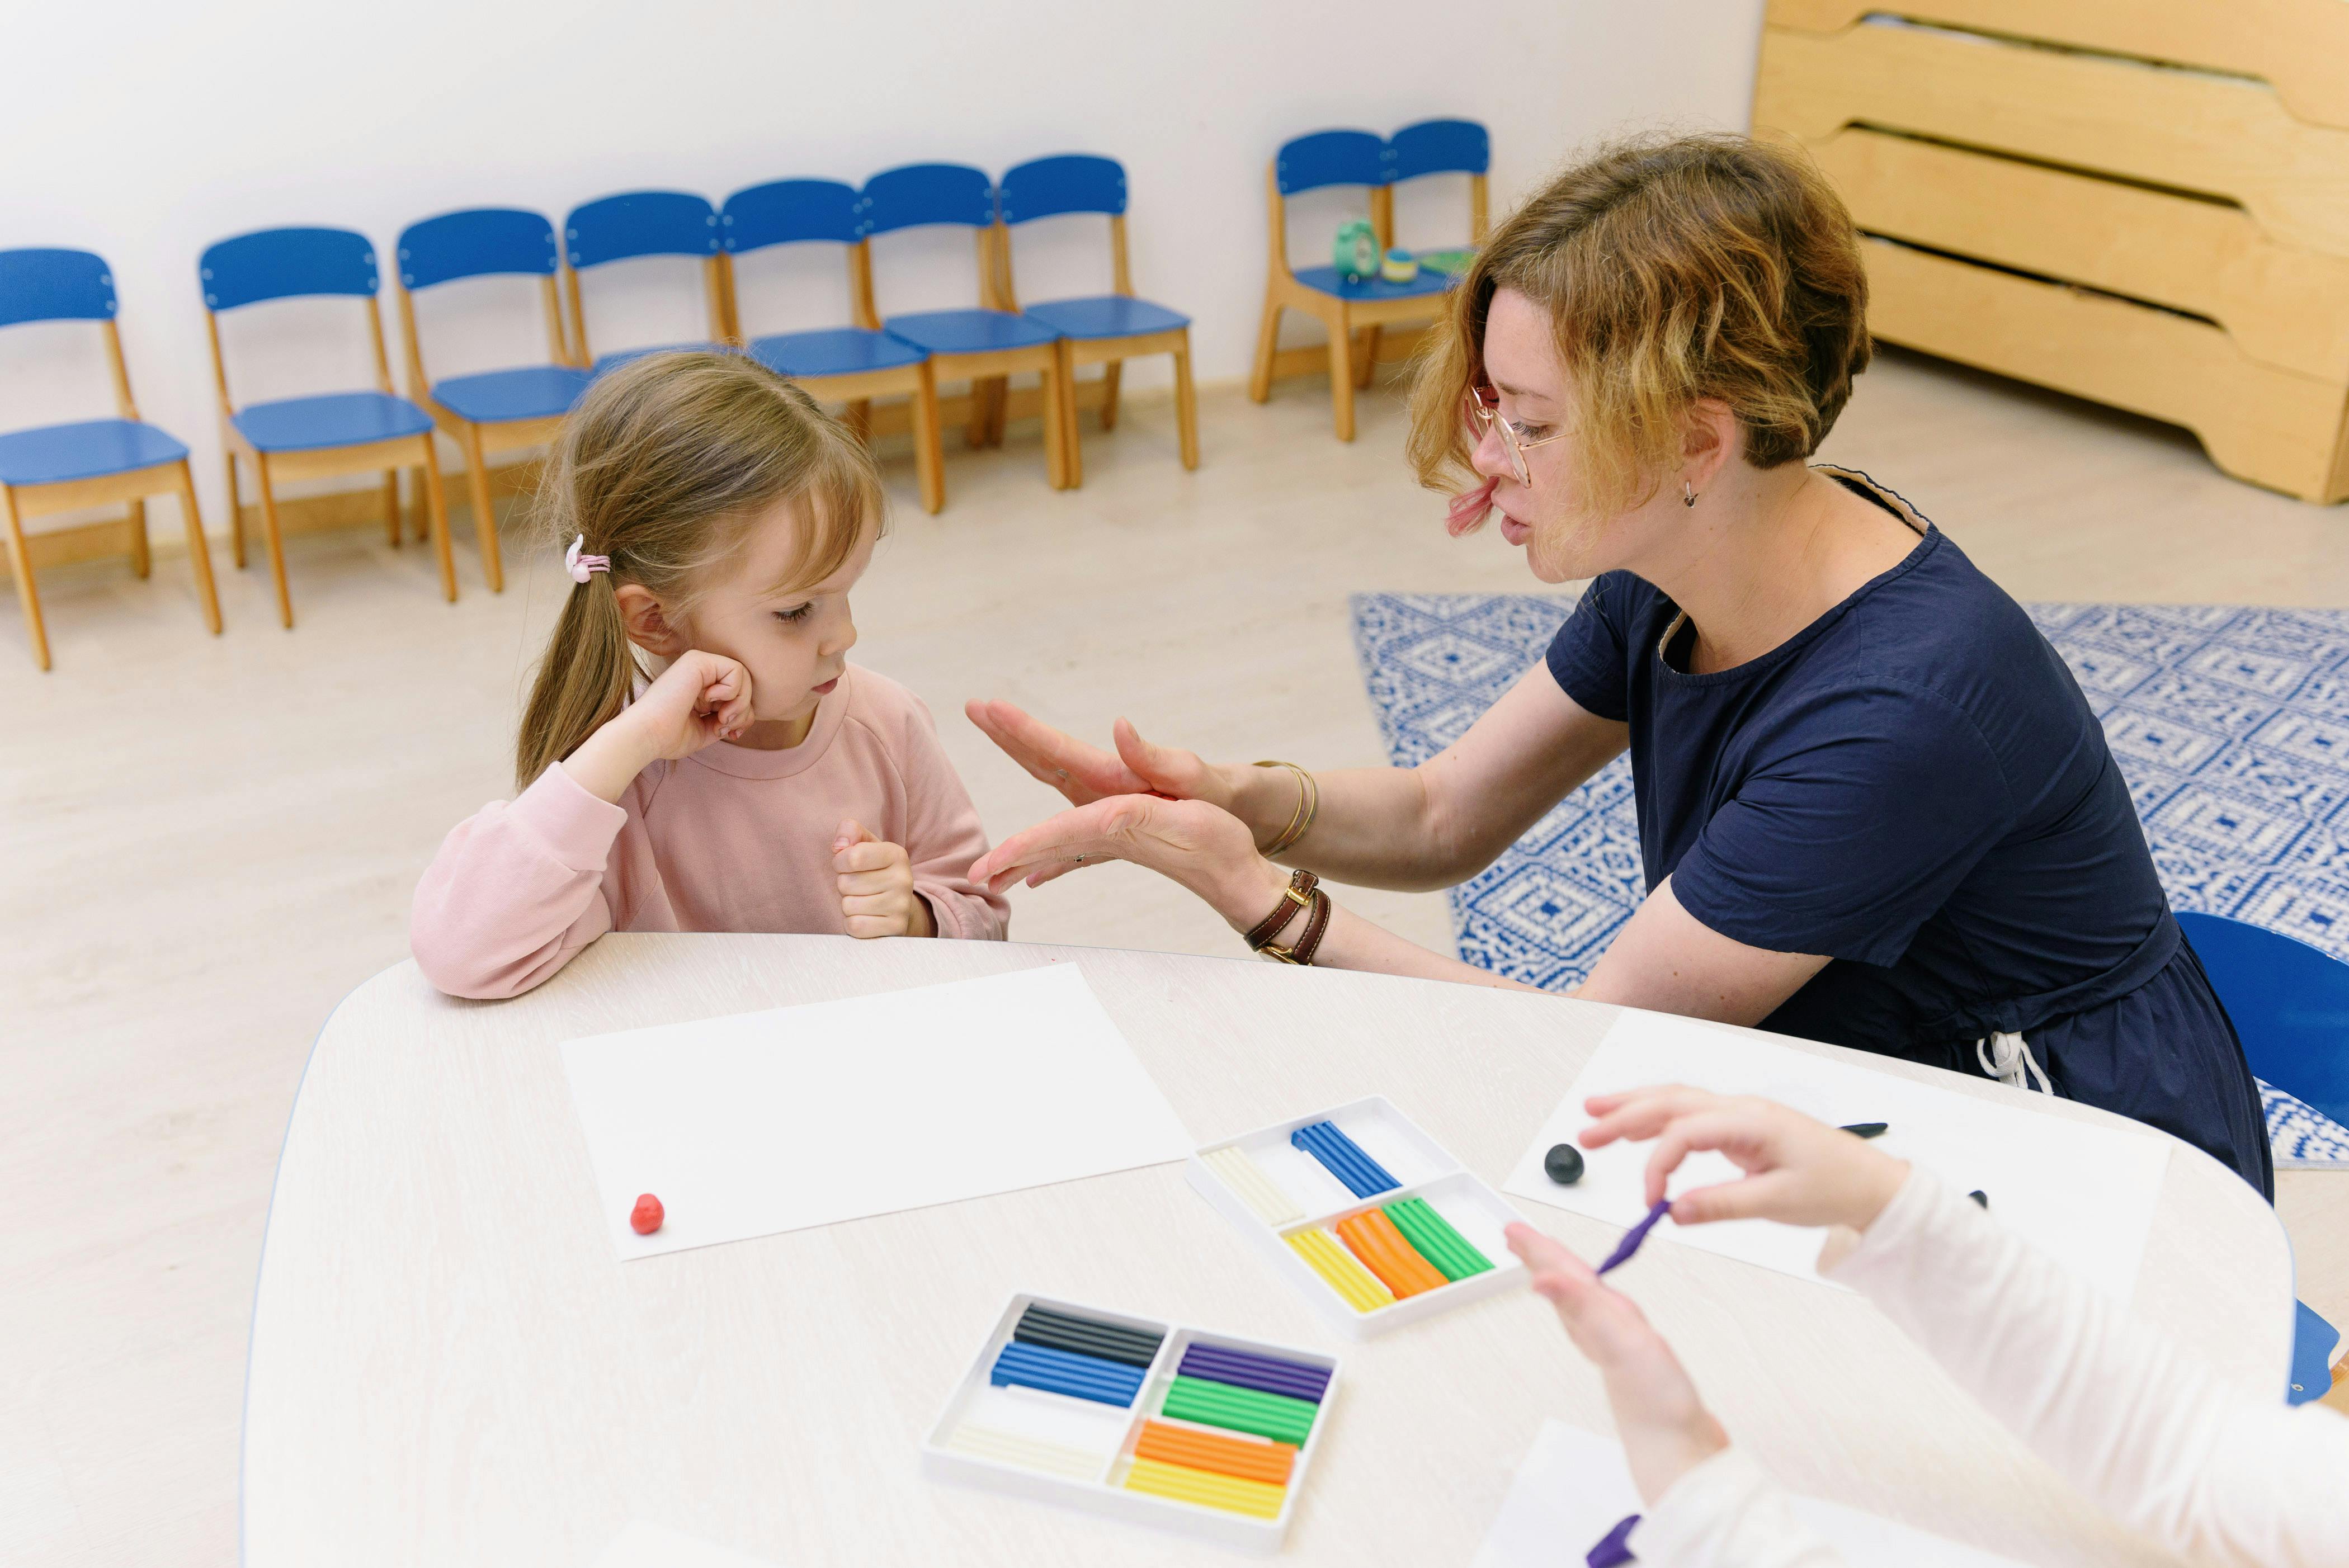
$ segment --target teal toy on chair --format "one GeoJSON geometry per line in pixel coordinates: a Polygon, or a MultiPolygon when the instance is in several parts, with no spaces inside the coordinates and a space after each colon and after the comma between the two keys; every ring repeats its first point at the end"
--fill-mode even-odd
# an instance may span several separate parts
{"type": "Polygon", "coordinates": [[[1333,265],[1338,274],[1348,284],[1357,284],[1380,276],[1381,250],[1376,231],[1367,219],[1352,219],[1340,225],[1337,231],[1333,249],[1333,265]]]}

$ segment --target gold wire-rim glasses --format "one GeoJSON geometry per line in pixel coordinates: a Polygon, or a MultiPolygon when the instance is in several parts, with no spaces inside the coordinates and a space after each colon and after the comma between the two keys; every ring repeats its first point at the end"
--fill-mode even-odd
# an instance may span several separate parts
{"type": "Polygon", "coordinates": [[[1485,387],[1471,385],[1464,394],[1464,410],[1472,435],[1480,442],[1479,424],[1487,427],[1497,426],[1516,479],[1522,485],[1533,488],[1526,455],[1526,451],[1565,438],[1565,430],[1536,440],[1526,440],[1513,423],[1499,415],[1496,396],[1488,403],[1485,387]]]}

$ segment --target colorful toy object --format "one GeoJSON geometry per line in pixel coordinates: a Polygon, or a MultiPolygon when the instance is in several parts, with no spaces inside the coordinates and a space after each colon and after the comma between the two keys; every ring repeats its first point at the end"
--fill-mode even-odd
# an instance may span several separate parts
{"type": "Polygon", "coordinates": [[[1399,284],[1409,283],[1416,278],[1420,271],[1420,263],[1409,251],[1397,247],[1386,251],[1381,265],[1381,275],[1386,282],[1399,284]]]}
{"type": "Polygon", "coordinates": [[[1342,280],[1350,284],[1359,284],[1379,277],[1381,271],[1381,248],[1376,232],[1369,220],[1357,219],[1342,223],[1337,231],[1333,249],[1333,265],[1342,280]]]}

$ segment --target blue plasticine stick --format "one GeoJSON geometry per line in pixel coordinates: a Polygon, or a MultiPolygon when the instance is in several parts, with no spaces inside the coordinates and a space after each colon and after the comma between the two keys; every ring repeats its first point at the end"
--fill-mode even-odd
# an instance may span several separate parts
{"type": "Polygon", "coordinates": [[[1005,1345],[989,1373],[989,1383],[995,1387],[1013,1384],[1123,1408],[1130,1408],[1143,1381],[1145,1369],[1094,1357],[1016,1342],[1005,1345]]]}
{"type": "Polygon", "coordinates": [[[1291,1144],[1313,1155],[1357,1197],[1367,1197],[1400,1187],[1401,1183],[1333,1124],[1326,1121],[1295,1130],[1291,1135],[1291,1144]]]}

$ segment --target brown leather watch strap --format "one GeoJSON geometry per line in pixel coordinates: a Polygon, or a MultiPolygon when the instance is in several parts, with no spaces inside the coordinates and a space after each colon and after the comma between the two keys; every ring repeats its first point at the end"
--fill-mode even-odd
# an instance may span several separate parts
{"type": "Polygon", "coordinates": [[[1262,921],[1247,933],[1245,939],[1251,950],[1260,952],[1286,927],[1298,913],[1309,907],[1318,882],[1316,873],[1301,869],[1294,872],[1279,904],[1262,921]]]}
{"type": "Polygon", "coordinates": [[[1316,887],[1311,895],[1311,912],[1302,935],[1291,947],[1285,949],[1268,944],[1261,950],[1282,963],[1301,965],[1309,965],[1332,917],[1332,903],[1327,892],[1316,887]]]}

